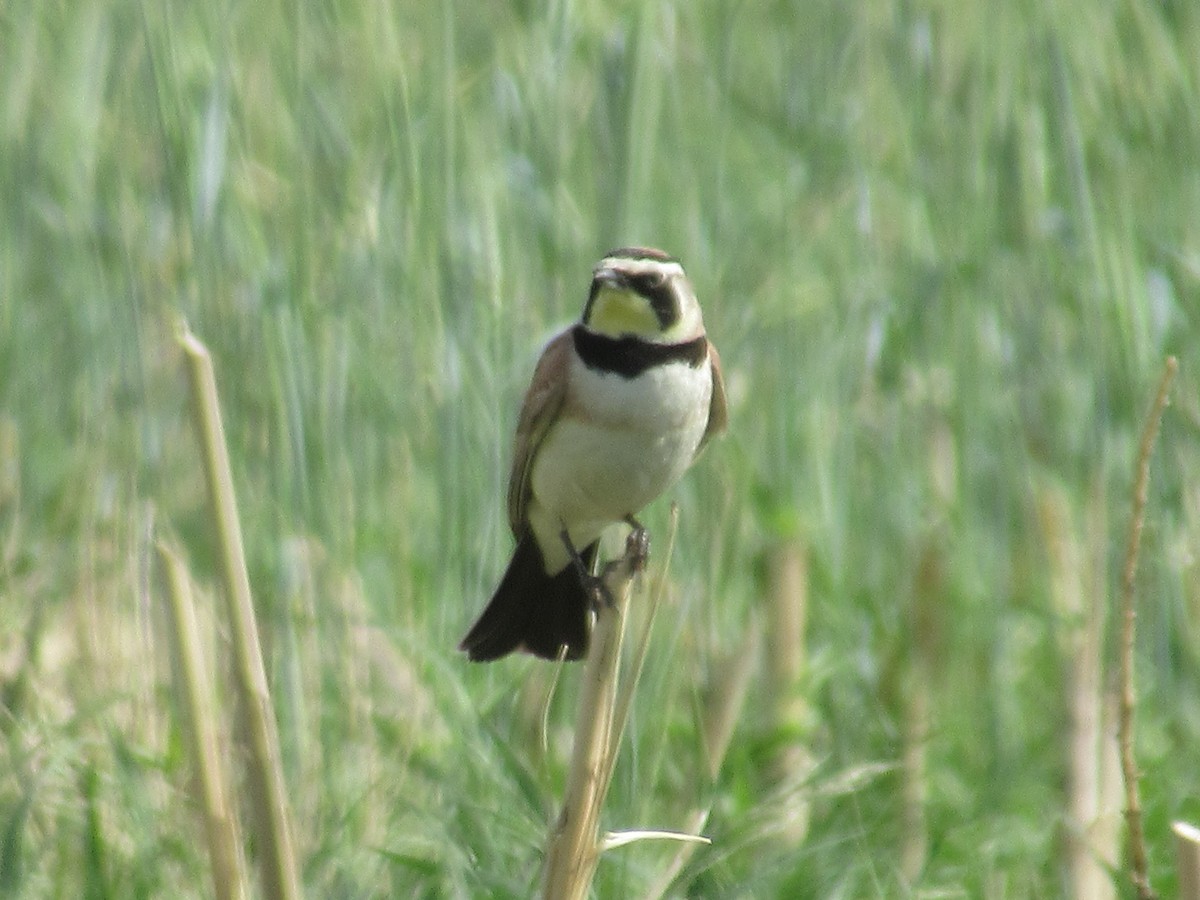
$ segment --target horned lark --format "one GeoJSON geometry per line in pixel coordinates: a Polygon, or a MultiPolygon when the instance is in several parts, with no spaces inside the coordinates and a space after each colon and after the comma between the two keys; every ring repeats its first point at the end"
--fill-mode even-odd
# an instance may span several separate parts
{"type": "Polygon", "coordinates": [[[602,531],[611,525],[627,521],[680,478],[709,439],[726,426],[726,400],[717,350],[707,339],[699,304],[680,263],[660,250],[625,247],[611,252],[596,266],[581,321],[554,337],[543,350],[519,415],[507,501],[509,523],[518,544],[492,600],[459,645],[474,662],[492,660],[518,650],[546,658],[578,659],[587,652],[595,592],[590,580],[602,531]]]}

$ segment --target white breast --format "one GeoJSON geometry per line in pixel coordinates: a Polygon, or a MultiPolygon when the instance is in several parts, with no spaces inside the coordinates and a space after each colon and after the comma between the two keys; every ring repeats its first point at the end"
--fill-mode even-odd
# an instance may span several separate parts
{"type": "Polygon", "coordinates": [[[691,463],[706,427],[712,389],[712,370],[707,364],[695,369],[681,362],[654,367],[632,379],[594,372],[573,357],[570,371],[572,407],[579,413],[564,415],[551,429],[537,452],[532,471],[530,519],[553,572],[569,561],[558,537],[565,524],[576,547],[581,549],[596,539],[604,528],[638,512],[676,482],[691,463]]]}

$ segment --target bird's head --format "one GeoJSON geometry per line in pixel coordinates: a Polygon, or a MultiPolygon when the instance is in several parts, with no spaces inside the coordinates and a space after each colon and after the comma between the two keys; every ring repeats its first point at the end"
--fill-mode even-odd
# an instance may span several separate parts
{"type": "Polygon", "coordinates": [[[610,252],[595,267],[589,296],[582,318],[583,325],[595,332],[614,337],[633,336],[657,343],[675,343],[690,340],[704,333],[701,311],[691,285],[680,263],[660,250],[648,248],[621,248],[610,252]]]}

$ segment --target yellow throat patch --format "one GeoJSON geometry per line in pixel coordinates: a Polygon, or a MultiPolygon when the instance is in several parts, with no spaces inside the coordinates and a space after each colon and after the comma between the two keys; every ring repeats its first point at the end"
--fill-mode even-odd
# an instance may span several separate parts
{"type": "Polygon", "coordinates": [[[643,336],[655,335],[661,333],[661,325],[649,302],[637,293],[603,285],[594,299],[588,324],[593,330],[616,338],[624,334],[643,336]]]}

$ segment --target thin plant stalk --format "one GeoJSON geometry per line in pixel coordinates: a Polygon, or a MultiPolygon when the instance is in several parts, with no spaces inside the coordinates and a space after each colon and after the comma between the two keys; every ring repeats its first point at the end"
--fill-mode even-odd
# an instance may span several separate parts
{"type": "Polygon", "coordinates": [[[761,627],[757,619],[754,625],[748,629],[741,643],[726,654],[715,667],[704,709],[703,724],[706,775],[709,783],[715,783],[733,738],[755,670],[759,664],[762,656],[761,646],[762,642],[761,627]]]}
{"type": "MultiPolygon", "coordinates": [[[[614,724],[610,740],[609,755],[615,759],[632,705],[633,696],[641,676],[648,653],[650,637],[654,621],[662,602],[666,584],[666,573],[669,569],[679,522],[678,506],[672,502],[663,568],[664,574],[651,598],[638,642],[634,649],[629,669],[629,674],[617,696],[614,714],[614,724]]],[[[608,776],[611,781],[612,770],[610,766],[608,776]]],[[[609,789],[607,783],[603,790],[609,789]]]]}
{"type": "Polygon", "coordinates": [[[1116,833],[1111,826],[1117,809],[1115,772],[1116,744],[1111,734],[1112,716],[1107,713],[1102,660],[1105,588],[1089,559],[1102,554],[1105,533],[1100,496],[1095,490],[1090,503],[1087,550],[1079,537],[1066,491],[1051,486],[1042,491],[1038,510],[1050,573],[1051,595],[1061,624],[1059,648],[1065,675],[1067,772],[1063,851],[1070,896],[1084,900],[1106,900],[1117,895],[1111,873],[1117,865],[1116,833]]]}
{"type": "MultiPolygon", "coordinates": [[[[644,567],[646,548],[636,532],[628,537],[624,556],[610,565],[603,578],[615,604],[599,613],[583,675],[584,680],[577,714],[576,735],[563,810],[549,837],[542,897],[546,900],[576,900],[587,896],[601,853],[640,840],[670,840],[682,843],[681,854],[660,883],[669,885],[696,845],[711,842],[695,833],[707,819],[708,810],[698,811],[689,821],[689,832],[653,830],[622,831],[599,836],[599,815],[610,786],[622,735],[648,651],[650,632],[663,595],[663,582],[652,596],[640,636],[622,680],[619,676],[626,610],[634,576],[644,567]]],[[[668,567],[678,523],[678,509],[672,505],[666,561],[668,567]]]]}
{"type": "Polygon", "coordinates": [[[229,803],[229,786],[217,738],[218,731],[210,678],[205,667],[197,624],[189,573],[176,552],[160,541],[156,550],[166,581],[171,637],[185,720],[194,755],[215,897],[219,900],[240,900],[247,895],[237,824],[229,803]]]}
{"type": "Polygon", "coordinates": [[[1136,463],[1132,514],[1122,578],[1120,656],[1119,746],[1126,793],[1126,818],[1129,831],[1130,877],[1140,900],[1150,900],[1156,896],[1149,882],[1147,854],[1138,786],[1138,772],[1134,752],[1135,693],[1134,689],[1135,579],[1148,492],[1150,459],[1168,397],[1170,386],[1178,368],[1176,357],[1167,358],[1154,401],[1143,430],[1136,463]]]}
{"type": "Polygon", "coordinates": [[[591,648],[585,661],[575,729],[575,742],[569,769],[563,809],[549,836],[542,896],[546,900],[579,900],[587,896],[599,859],[599,818],[610,777],[612,754],[613,712],[617,697],[619,665],[628,604],[634,577],[644,561],[631,536],[625,554],[609,566],[602,579],[613,602],[599,610],[593,630],[591,648]]]}
{"type": "Polygon", "coordinates": [[[942,629],[939,619],[944,595],[943,552],[938,535],[930,535],[922,551],[913,585],[909,629],[909,650],[902,682],[904,686],[901,698],[901,786],[900,793],[902,832],[900,844],[900,870],[909,883],[917,882],[929,857],[929,827],[927,811],[929,792],[929,737],[932,727],[934,710],[931,685],[938,655],[938,643],[942,629]]]}
{"type": "Polygon", "coordinates": [[[251,594],[229,458],[227,450],[211,356],[202,342],[186,330],[180,337],[192,394],[193,409],[217,537],[227,604],[236,688],[239,698],[243,741],[246,745],[248,783],[251,793],[251,823],[259,850],[258,859],[264,895],[271,900],[293,900],[301,895],[294,853],[281,764],[277,727],[271,705],[251,594]]]}
{"type": "MultiPolygon", "coordinates": [[[[766,636],[768,683],[770,687],[772,730],[781,738],[769,764],[771,777],[776,786],[799,784],[810,773],[813,763],[804,736],[809,726],[809,708],[803,690],[807,656],[806,639],[809,578],[808,556],[804,544],[798,540],[789,540],[775,547],[768,556],[768,584],[764,604],[768,624],[766,636]]],[[[780,836],[794,847],[801,844],[808,831],[809,811],[807,803],[797,801],[780,836]]]]}
{"type": "MultiPolygon", "coordinates": [[[[699,834],[706,824],[711,813],[711,803],[707,807],[694,809],[689,816],[682,832],[626,832],[608,835],[603,843],[604,849],[610,849],[630,840],[667,839],[676,841],[679,845],[677,852],[646,895],[647,898],[661,897],[669,888],[699,846],[710,844],[711,840],[699,834]]],[[[634,693],[648,655],[650,636],[655,618],[662,603],[667,581],[664,574],[651,598],[638,642],[633,652],[628,674],[617,699],[612,738],[609,754],[615,760],[623,730],[628,719],[634,693]]],[[[679,524],[679,510],[677,504],[671,504],[667,543],[663,571],[669,571],[679,524]]],[[[734,721],[738,718],[745,695],[745,689],[738,691],[727,691],[722,699],[736,706],[737,710],[729,715],[734,721]]],[[[719,769],[728,745],[727,741],[717,748],[710,747],[707,761],[714,772],[719,769]]],[[[610,764],[607,776],[610,782],[613,770],[610,764]]]]}

